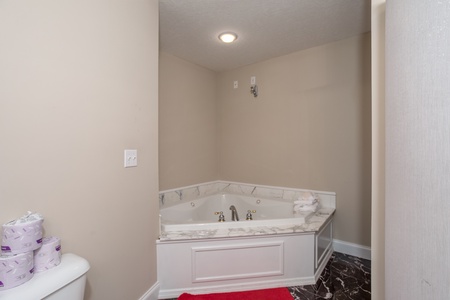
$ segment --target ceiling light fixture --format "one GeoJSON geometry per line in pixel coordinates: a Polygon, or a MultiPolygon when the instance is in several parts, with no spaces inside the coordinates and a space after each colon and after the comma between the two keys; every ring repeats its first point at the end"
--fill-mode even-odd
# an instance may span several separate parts
{"type": "Polygon", "coordinates": [[[232,32],[224,32],[219,35],[219,39],[223,42],[226,43],[230,43],[234,42],[237,38],[237,34],[236,34],[232,32]]]}

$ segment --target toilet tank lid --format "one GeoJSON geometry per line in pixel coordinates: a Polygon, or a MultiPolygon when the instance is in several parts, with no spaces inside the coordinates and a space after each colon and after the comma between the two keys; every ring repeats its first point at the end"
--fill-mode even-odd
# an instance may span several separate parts
{"type": "Polygon", "coordinates": [[[62,255],[61,262],[59,265],[49,270],[35,274],[29,281],[21,285],[4,291],[0,291],[0,300],[15,300],[19,299],[24,300],[30,300],[41,299],[47,296],[61,288],[85,274],[89,270],[90,266],[87,260],[74,254],[68,253],[62,255]]]}

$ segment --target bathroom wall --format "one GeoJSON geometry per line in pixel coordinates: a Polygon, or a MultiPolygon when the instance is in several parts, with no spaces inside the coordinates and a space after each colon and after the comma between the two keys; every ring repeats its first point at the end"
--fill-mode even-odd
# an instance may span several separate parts
{"type": "Polygon", "coordinates": [[[330,191],[337,192],[337,212],[334,238],[348,242],[369,246],[371,239],[371,98],[370,33],[269,60],[218,75],[218,129],[219,171],[221,180],[330,191]],[[250,76],[255,76],[260,95],[255,99],[250,93],[250,76]],[[237,79],[240,88],[234,90],[233,83],[237,79]]]}
{"type": "Polygon", "coordinates": [[[371,104],[370,33],[287,55],[231,71],[217,74],[164,53],[160,54],[160,186],[161,190],[220,179],[248,183],[332,191],[337,192],[337,210],[335,238],[348,242],[369,246],[371,239],[371,104]],[[249,93],[251,76],[256,76],[260,94],[256,99],[249,93]],[[212,89],[217,75],[216,98],[212,89]],[[233,83],[237,79],[240,88],[234,90],[233,83]],[[217,142],[217,157],[211,152],[217,142]],[[171,78],[179,78],[176,85],[171,78]]]}
{"type": "Polygon", "coordinates": [[[45,0],[40,1],[24,0],[20,1],[0,1],[0,141],[0,220],[2,224],[31,210],[44,214],[46,235],[61,236],[63,252],[73,252],[88,259],[91,265],[88,275],[86,300],[111,300],[138,299],[156,283],[156,254],[155,243],[158,233],[158,130],[158,0],[69,0],[65,1],[45,0]],[[123,164],[123,149],[138,149],[138,167],[124,169],[123,164]]]}
{"type": "Polygon", "coordinates": [[[159,100],[161,104],[159,108],[159,150],[160,190],[168,189],[216,180],[218,176],[217,168],[216,109],[216,73],[163,52],[161,52],[159,66],[159,100]]]}

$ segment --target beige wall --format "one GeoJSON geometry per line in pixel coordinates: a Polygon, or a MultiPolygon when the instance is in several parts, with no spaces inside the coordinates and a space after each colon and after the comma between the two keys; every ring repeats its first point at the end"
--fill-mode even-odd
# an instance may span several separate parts
{"type": "Polygon", "coordinates": [[[385,205],[385,107],[385,64],[384,60],[385,38],[385,10],[386,0],[372,0],[372,16],[371,20],[372,24],[371,28],[372,50],[372,231],[371,252],[372,256],[371,267],[371,275],[372,299],[384,299],[385,291],[385,205]]]}
{"type": "Polygon", "coordinates": [[[218,176],[217,168],[216,105],[216,73],[180,59],[166,53],[160,53],[159,83],[160,87],[159,130],[160,134],[159,143],[160,189],[163,190],[205,182],[217,180],[218,176]]]}
{"type": "Polygon", "coordinates": [[[155,242],[158,232],[158,173],[157,169],[158,69],[158,2],[154,0],[96,0],[0,1],[0,138],[2,145],[0,152],[0,222],[4,223],[22,215],[28,210],[38,211],[45,216],[45,234],[62,237],[63,252],[73,252],[88,259],[90,263],[86,296],[87,300],[138,299],[156,282],[156,255],[155,242]],[[125,169],[123,165],[123,152],[125,148],[138,149],[138,167],[125,169]]]}
{"type": "Polygon", "coordinates": [[[334,237],[340,240],[370,246],[371,194],[371,140],[370,33],[360,36],[313,48],[220,74],[218,78],[218,110],[219,168],[220,179],[242,182],[330,191],[336,191],[338,200],[335,233],[334,237]],[[260,95],[255,99],[250,93],[250,76],[255,76],[260,95]],[[239,89],[233,89],[233,80],[239,80],[239,89]]]}

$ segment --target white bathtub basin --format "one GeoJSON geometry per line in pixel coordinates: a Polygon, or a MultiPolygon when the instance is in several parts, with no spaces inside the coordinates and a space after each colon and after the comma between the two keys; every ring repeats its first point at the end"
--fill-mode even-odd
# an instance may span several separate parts
{"type": "Polygon", "coordinates": [[[230,229],[235,228],[272,227],[290,225],[292,226],[304,224],[314,213],[310,212],[293,213],[293,202],[288,200],[276,200],[247,196],[227,194],[218,194],[188,202],[177,204],[160,210],[161,220],[161,230],[165,232],[192,230],[210,230],[226,228],[230,229]],[[235,206],[239,215],[240,221],[232,221],[230,208],[231,204],[235,206]],[[252,211],[253,220],[246,220],[246,215],[248,210],[252,211]],[[219,214],[221,211],[225,217],[225,222],[219,222],[219,214]]]}

